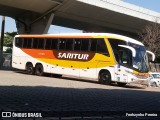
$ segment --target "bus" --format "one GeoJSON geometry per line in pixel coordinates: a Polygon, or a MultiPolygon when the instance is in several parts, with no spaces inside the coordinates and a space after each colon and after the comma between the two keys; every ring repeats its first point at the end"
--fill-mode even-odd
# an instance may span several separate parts
{"type": "Polygon", "coordinates": [[[110,84],[115,81],[119,86],[124,86],[128,83],[145,83],[148,79],[149,74],[148,73],[148,63],[147,52],[144,45],[140,42],[134,39],[124,36],[115,34],[107,33],[78,33],[70,34],[53,34],[31,35],[16,35],[13,44],[12,63],[12,67],[22,70],[26,70],[28,74],[35,74],[39,76],[45,75],[43,73],[48,73],[53,74],[59,77],[63,75],[72,76],[79,78],[83,78],[96,80],[103,84],[110,84]]]}

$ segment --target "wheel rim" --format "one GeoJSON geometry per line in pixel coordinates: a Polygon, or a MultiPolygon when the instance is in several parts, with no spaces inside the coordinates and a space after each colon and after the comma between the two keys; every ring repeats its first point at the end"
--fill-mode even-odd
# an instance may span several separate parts
{"type": "Polygon", "coordinates": [[[33,72],[33,67],[32,66],[28,66],[27,68],[27,72],[28,74],[32,74],[33,72]]]}
{"type": "Polygon", "coordinates": [[[29,73],[33,72],[32,71],[32,68],[30,66],[27,71],[29,73]]]}
{"type": "Polygon", "coordinates": [[[110,78],[110,76],[106,73],[102,73],[101,76],[101,78],[104,83],[108,81],[110,78]]]}
{"type": "Polygon", "coordinates": [[[38,75],[42,75],[43,74],[43,70],[42,66],[37,66],[36,69],[36,74],[38,75]]]}

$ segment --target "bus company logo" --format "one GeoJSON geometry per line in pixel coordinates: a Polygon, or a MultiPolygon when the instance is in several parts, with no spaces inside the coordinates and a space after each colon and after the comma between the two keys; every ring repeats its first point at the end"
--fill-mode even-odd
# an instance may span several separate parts
{"type": "Polygon", "coordinates": [[[2,117],[11,117],[11,112],[2,112],[2,117]]]}
{"type": "Polygon", "coordinates": [[[91,60],[94,56],[94,55],[92,52],[91,54],[87,53],[83,53],[77,52],[78,53],[68,52],[56,52],[54,53],[57,59],[67,60],[80,61],[87,61],[91,60]]]}

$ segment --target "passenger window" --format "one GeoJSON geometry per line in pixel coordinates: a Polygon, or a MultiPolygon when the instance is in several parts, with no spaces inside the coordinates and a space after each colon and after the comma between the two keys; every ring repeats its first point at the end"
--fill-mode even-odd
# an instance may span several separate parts
{"type": "Polygon", "coordinates": [[[46,41],[45,48],[46,49],[50,50],[51,48],[52,43],[52,39],[48,39],[47,37],[46,41]]]}
{"type": "Polygon", "coordinates": [[[92,52],[96,52],[97,48],[97,39],[91,39],[91,43],[90,50],[92,52]]]}
{"type": "Polygon", "coordinates": [[[38,49],[44,49],[44,39],[42,38],[34,38],[33,43],[33,48],[38,49]]]}
{"type": "Polygon", "coordinates": [[[24,38],[23,47],[24,48],[31,48],[32,46],[32,39],[30,38],[24,38]]]}
{"type": "Polygon", "coordinates": [[[52,39],[52,43],[51,48],[52,50],[56,50],[58,45],[58,39],[52,39]]]}
{"type": "Polygon", "coordinates": [[[25,38],[24,37],[23,48],[27,48],[28,41],[29,40],[25,38]]]}
{"type": "Polygon", "coordinates": [[[65,50],[66,40],[64,39],[60,39],[59,42],[59,50],[65,50]]]}
{"type": "Polygon", "coordinates": [[[89,40],[87,39],[82,39],[81,47],[81,51],[89,51],[89,40]]]}
{"type": "Polygon", "coordinates": [[[106,44],[104,40],[105,39],[98,39],[97,44],[97,52],[100,53],[101,53],[108,56],[109,54],[106,44]]]}
{"type": "Polygon", "coordinates": [[[40,49],[44,49],[44,38],[40,38],[37,40],[38,44],[37,48],[40,49]]]}
{"type": "Polygon", "coordinates": [[[32,48],[32,38],[28,38],[28,41],[27,48],[32,48]]]}
{"type": "Polygon", "coordinates": [[[15,41],[15,46],[21,48],[23,45],[23,38],[16,38],[15,41]]]}
{"type": "Polygon", "coordinates": [[[74,42],[74,50],[76,51],[80,51],[81,45],[81,39],[75,39],[74,42]]]}
{"type": "Polygon", "coordinates": [[[33,41],[33,47],[34,49],[37,48],[38,44],[38,39],[34,38],[33,41]]]}
{"type": "Polygon", "coordinates": [[[66,49],[64,50],[69,50],[67,51],[73,50],[73,39],[67,39],[66,42],[66,49]]]}

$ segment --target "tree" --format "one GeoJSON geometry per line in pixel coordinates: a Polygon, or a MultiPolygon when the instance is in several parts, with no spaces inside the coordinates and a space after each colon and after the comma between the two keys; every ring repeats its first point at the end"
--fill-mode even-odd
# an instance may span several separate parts
{"type": "Polygon", "coordinates": [[[157,62],[159,58],[160,60],[160,23],[159,25],[156,21],[155,23],[150,24],[145,27],[142,31],[143,32],[139,33],[140,38],[146,47],[148,51],[149,50],[152,51],[156,56],[156,58],[157,62]]]}
{"type": "Polygon", "coordinates": [[[4,46],[8,47],[12,47],[12,43],[15,35],[17,35],[17,32],[11,32],[13,33],[6,32],[4,38],[4,46]]]}
{"type": "Polygon", "coordinates": [[[10,32],[12,33],[6,32],[4,36],[4,42],[3,46],[8,47],[5,52],[6,53],[12,53],[12,47],[14,36],[17,35],[17,32],[10,32]]]}

